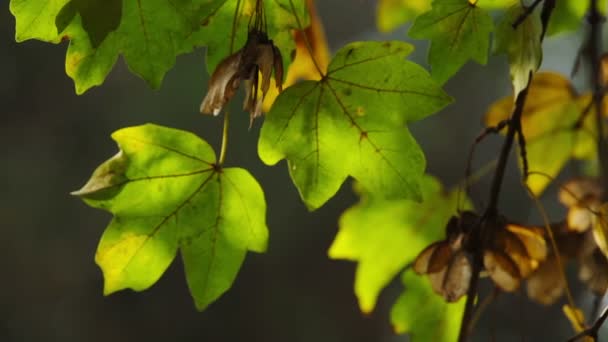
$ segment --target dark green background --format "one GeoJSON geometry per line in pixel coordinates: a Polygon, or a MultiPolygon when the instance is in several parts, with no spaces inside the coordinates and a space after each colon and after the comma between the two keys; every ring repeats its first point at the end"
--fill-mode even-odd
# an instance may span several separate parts
{"type": "MultiPolygon", "coordinates": [[[[198,107],[207,86],[203,49],[179,58],[158,92],[150,89],[120,61],[103,85],[76,97],[72,82],[64,73],[65,42],[59,46],[33,41],[14,43],[14,19],[8,11],[8,1],[0,3],[0,341],[342,341],[346,342],[405,341],[407,337],[393,335],[389,322],[389,309],[402,287],[397,280],[382,294],[376,311],[367,318],[359,312],[353,290],[355,263],[328,260],[326,253],[336,232],[339,213],[355,202],[349,181],[324,208],[309,214],[300,200],[283,163],[269,168],[257,158],[256,145],[261,119],[248,131],[248,115],[239,111],[240,99],[233,101],[227,164],[248,168],[264,187],[268,204],[270,239],[268,254],[249,254],[232,289],[204,312],[196,312],[185,283],[181,262],[178,258],[156,285],[141,294],[125,291],[103,298],[101,273],[93,261],[98,239],[111,216],[88,207],[67,193],[80,187],[98,164],[116,152],[116,146],[109,136],[117,128],[151,122],[194,131],[218,148],[221,119],[198,115],[198,107]]],[[[463,177],[469,145],[482,128],[481,117],[489,104],[510,91],[505,57],[494,58],[487,68],[470,63],[447,84],[446,91],[458,101],[437,115],[414,125],[413,131],[427,155],[430,172],[452,186],[463,177]]],[[[570,327],[558,308],[548,309],[529,303],[521,293],[502,296],[478,324],[477,340],[520,341],[553,340],[570,334],[570,327]]],[[[318,2],[333,52],[348,41],[390,38],[375,33],[375,0],[337,1],[325,0],[318,2]]],[[[501,209],[512,218],[539,222],[518,180],[518,172],[511,161],[501,209]]],[[[567,39],[549,40],[545,45],[545,67],[568,73],[578,46],[577,35],[567,39]]],[[[496,157],[502,139],[493,137],[478,150],[477,166],[496,157]]],[[[472,192],[477,205],[486,202],[489,179],[484,179],[472,192]]],[[[555,218],[564,215],[554,199],[554,189],[550,189],[547,204],[555,218]]],[[[426,44],[419,44],[412,58],[421,64],[425,59],[426,44]]],[[[576,297],[587,304],[593,299],[582,292],[576,297]]],[[[405,40],[403,29],[390,37],[405,40]]]]}

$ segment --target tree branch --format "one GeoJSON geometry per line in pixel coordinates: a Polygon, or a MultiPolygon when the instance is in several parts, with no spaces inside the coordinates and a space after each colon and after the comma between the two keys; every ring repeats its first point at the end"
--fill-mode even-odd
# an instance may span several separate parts
{"type": "Polygon", "coordinates": [[[472,274],[467,292],[467,297],[462,321],[460,329],[458,341],[463,342],[467,341],[471,320],[473,316],[475,299],[477,292],[477,285],[483,264],[482,255],[484,242],[489,241],[493,233],[488,227],[494,227],[493,223],[498,214],[497,206],[503,181],[509,155],[512,148],[515,136],[521,129],[521,118],[524,106],[532,78],[532,72],[530,72],[528,84],[517,96],[513,113],[508,123],[508,129],[505,141],[502,147],[497,166],[491,186],[489,204],[484,213],[479,223],[474,229],[471,235],[473,240],[470,245],[475,248],[472,252],[473,256],[472,274]]]}

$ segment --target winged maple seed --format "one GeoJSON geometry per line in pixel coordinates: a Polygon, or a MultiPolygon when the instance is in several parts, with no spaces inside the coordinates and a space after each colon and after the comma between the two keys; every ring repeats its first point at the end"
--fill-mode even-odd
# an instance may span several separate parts
{"type": "Polygon", "coordinates": [[[234,96],[242,81],[245,81],[246,91],[244,110],[249,111],[251,122],[262,114],[262,106],[264,98],[270,87],[270,80],[273,70],[277,89],[282,92],[283,68],[282,57],[280,51],[262,30],[251,29],[244,47],[221,61],[214,71],[209,82],[209,89],[200,106],[200,113],[218,115],[229,100],[234,96]],[[260,90],[262,94],[258,95],[260,90]]]}
{"type": "Polygon", "coordinates": [[[519,286],[522,280],[528,277],[532,272],[538,268],[541,261],[545,260],[548,252],[541,228],[521,226],[504,221],[495,226],[494,237],[489,246],[484,247],[483,260],[484,267],[495,284],[504,291],[511,292],[516,290],[519,286]]]}
{"type": "MultiPolygon", "coordinates": [[[[475,226],[479,224],[480,218],[472,212],[465,211],[458,217],[452,217],[446,226],[447,234],[446,239],[432,244],[423,250],[415,260],[413,267],[418,274],[427,274],[436,293],[443,296],[448,302],[456,301],[467,292],[472,272],[472,266],[471,262],[473,251],[480,246],[472,246],[471,241],[475,241],[470,236],[475,226]]],[[[511,292],[518,288],[522,280],[529,276],[547,256],[547,248],[540,228],[532,227],[526,227],[509,223],[503,217],[491,221],[491,228],[493,232],[493,238],[485,245],[481,247],[483,258],[483,265],[486,272],[498,287],[505,291],[511,292]]]]}

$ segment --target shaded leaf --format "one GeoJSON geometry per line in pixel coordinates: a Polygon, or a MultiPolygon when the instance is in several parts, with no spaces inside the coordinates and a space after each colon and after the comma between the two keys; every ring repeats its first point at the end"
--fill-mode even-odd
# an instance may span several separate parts
{"type": "MultiPolygon", "coordinates": [[[[216,64],[245,41],[248,21],[253,0],[231,1],[224,0],[146,1],[123,1],[119,9],[120,0],[112,0],[109,5],[98,0],[11,0],[10,9],[16,19],[16,41],[35,39],[56,43],[65,38],[70,40],[66,60],[66,72],[75,82],[76,91],[79,95],[91,87],[102,84],[120,54],[124,57],[131,71],[145,79],[151,87],[158,88],[166,72],[173,66],[176,56],[190,51],[197,46],[208,46],[208,70],[213,70],[216,64]],[[233,22],[237,4],[240,4],[241,14],[234,26],[233,22]]],[[[287,57],[294,46],[289,30],[297,27],[290,5],[292,1],[305,26],[307,22],[303,0],[277,0],[265,2],[270,37],[275,40],[287,57]]],[[[289,63],[288,59],[284,57],[284,62],[289,63]]]]}
{"type": "Polygon", "coordinates": [[[540,66],[542,59],[541,37],[542,29],[542,23],[540,17],[540,11],[533,11],[514,29],[512,25],[524,12],[525,8],[518,5],[508,10],[496,29],[496,42],[495,49],[497,53],[503,53],[507,54],[510,67],[510,72],[513,85],[514,93],[519,94],[527,85],[530,77],[540,66]]]}
{"type": "Polygon", "coordinates": [[[421,183],[423,202],[419,203],[407,200],[389,201],[367,194],[362,195],[361,202],[347,210],[340,219],[340,229],[328,253],[331,259],[346,259],[358,262],[355,283],[355,290],[362,312],[369,312],[373,310],[379,293],[407,264],[412,262],[417,255],[430,242],[442,237],[445,232],[445,226],[457,207],[457,192],[447,194],[443,192],[441,185],[436,179],[426,175],[421,183]]]}
{"type": "Polygon", "coordinates": [[[435,0],[432,5],[432,9],[418,17],[409,31],[411,37],[417,39],[430,39],[431,43],[428,56],[432,76],[442,84],[454,74],[471,58],[481,64],[486,64],[489,50],[489,36],[493,29],[492,19],[488,13],[468,0],[435,0]]]}
{"type": "Polygon", "coordinates": [[[452,342],[457,340],[466,299],[462,297],[457,303],[447,303],[444,299],[433,292],[427,277],[418,276],[412,271],[405,271],[402,278],[405,289],[391,310],[391,321],[396,333],[409,333],[412,341],[452,342]]]}
{"type": "MultiPolygon", "coordinates": [[[[526,141],[527,157],[531,174],[527,180],[527,184],[536,195],[542,193],[551,180],[545,176],[533,173],[539,171],[553,178],[560,172],[570,158],[585,159],[595,158],[595,150],[592,114],[588,113],[581,125],[576,125],[589,103],[586,95],[578,96],[570,83],[566,78],[559,74],[547,72],[539,72],[532,80],[522,115],[522,128],[526,141]]],[[[495,126],[498,122],[509,118],[513,109],[513,96],[498,101],[491,106],[486,115],[486,125],[495,126]]]]}
{"type": "Polygon", "coordinates": [[[377,29],[381,32],[387,33],[392,31],[423,13],[431,9],[431,0],[379,0],[377,5],[376,16],[377,29]]]}
{"type": "Polygon", "coordinates": [[[340,50],[330,63],[327,76],[318,82],[306,81],[295,85],[281,93],[267,117],[262,128],[258,148],[260,158],[268,165],[273,165],[286,157],[291,176],[307,206],[311,209],[318,208],[335,194],[349,174],[360,182],[364,188],[374,193],[383,194],[388,198],[407,198],[420,199],[419,182],[425,167],[424,155],[405,126],[408,122],[421,119],[445,107],[451,100],[421,67],[404,59],[413,49],[411,45],[401,42],[360,42],[350,44],[340,50]]]}
{"type": "Polygon", "coordinates": [[[162,276],[180,248],[189,287],[198,309],[202,310],[230,287],[244,259],[247,250],[262,252],[266,249],[268,234],[265,221],[265,202],[262,190],[257,182],[246,170],[235,168],[222,169],[216,166],[215,154],[209,145],[191,133],[149,124],[118,130],[112,136],[120,148],[120,154],[100,166],[84,188],[76,192],[90,206],[111,212],[114,217],[101,238],[95,258],[104,275],[104,293],[108,294],[127,288],[139,291],[149,288],[162,276]]]}

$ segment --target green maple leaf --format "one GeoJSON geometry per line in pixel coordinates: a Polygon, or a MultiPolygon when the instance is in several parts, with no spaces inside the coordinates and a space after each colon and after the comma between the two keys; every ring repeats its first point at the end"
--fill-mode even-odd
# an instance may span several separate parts
{"type": "MultiPolygon", "coordinates": [[[[247,28],[254,2],[250,0],[190,0],[176,1],[154,0],[150,1],[92,0],[11,0],[10,9],[16,19],[16,41],[35,39],[55,43],[65,39],[70,40],[66,58],[66,72],[75,82],[76,91],[79,95],[92,87],[102,84],[120,55],[124,57],[131,71],[145,79],[152,88],[159,88],[165,74],[175,63],[176,56],[188,52],[199,46],[208,46],[208,69],[212,70],[221,59],[242,46],[246,38],[247,28]]],[[[269,34],[282,50],[285,63],[291,62],[288,57],[294,46],[290,30],[297,27],[294,14],[298,15],[303,26],[308,24],[304,0],[277,0],[265,2],[269,34]]]]}
{"type": "Polygon", "coordinates": [[[507,54],[510,67],[510,72],[515,95],[520,93],[527,85],[531,75],[536,72],[542,61],[542,50],[541,43],[542,23],[540,17],[540,11],[536,10],[531,13],[514,29],[512,25],[522,14],[526,9],[520,5],[509,9],[497,27],[496,34],[496,44],[495,49],[497,53],[503,53],[507,54]]]}
{"type": "Polygon", "coordinates": [[[127,288],[139,291],[147,289],[159,279],[180,250],[184,263],[187,281],[197,308],[202,310],[227,290],[232,284],[248,250],[259,252],[265,252],[268,236],[265,220],[265,199],[261,188],[254,178],[245,170],[237,168],[221,168],[217,166],[214,152],[208,144],[191,133],[149,124],[119,130],[112,135],[120,147],[118,154],[98,167],[86,185],[75,193],[91,206],[109,211],[114,217],[101,238],[95,258],[104,275],[104,293],[108,294],[127,288]]]}
{"type": "Polygon", "coordinates": [[[396,333],[409,333],[412,341],[452,342],[457,340],[465,304],[466,297],[461,298],[457,303],[448,303],[440,296],[433,292],[428,277],[420,276],[409,270],[403,273],[402,279],[405,289],[391,310],[391,320],[396,333]]]}
{"type": "MultiPolygon", "coordinates": [[[[556,3],[549,22],[549,26],[547,30],[547,35],[553,35],[575,31],[582,27],[585,14],[589,8],[589,1],[565,0],[558,0],[556,3]]],[[[602,13],[606,13],[606,8],[608,1],[604,0],[600,0],[598,3],[598,7],[602,13]]]]}
{"type": "Polygon", "coordinates": [[[361,202],[347,210],[340,219],[340,229],[328,253],[331,259],[344,259],[358,261],[355,283],[355,290],[361,310],[367,313],[372,311],[381,290],[430,243],[444,237],[446,224],[451,216],[456,213],[458,197],[457,192],[445,193],[439,181],[430,176],[425,176],[421,184],[423,203],[406,200],[386,200],[365,194],[362,195],[361,202]]]}
{"type": "Polygon", "coordinates": [[[266,164],[273,165],[286,157],[291,176],[307,206],[311,209],[318,208],[334,195],[348,176],[352,176],[371,192],[382,194],[389,198],[409,198],[420,199],[419,182],[425,167],[424,155],[405,125],[409,122],[421,119],[439,110],[448,104],[451,100],[422,67],[404,59],[413,49],[412,45],[402,42],[360,42],[347,45],[339,51],[330,63],[327,75],[319,81],[306,81],[286,89],[276,100],[262,127],[258,148],[259,156],[266,164]]]}
{"type": "Polygon", "coordinates": [[[377,11],[376,18],[377,26],[379,31],[384,32],[390,32],[394,30],[398,27],[415,18],[419,15],[431,9],[431,0],[379,0],[377,6],[377,11]]]}
{"type": "Polygon", "coordinates": [[[468,0],[435,0],[432,4],[432,9],[416,18],[414,24],[408,32],[411,37],[417,39],[430,39],[431,43],[428,56],[428,60],[431,67],[431,75],[442,84],[452,76],[471,58],[484,66],[487,62],[489,47],[489,36],[493,29],[493,22],[491,17],[487,12],[468,0]]]}

